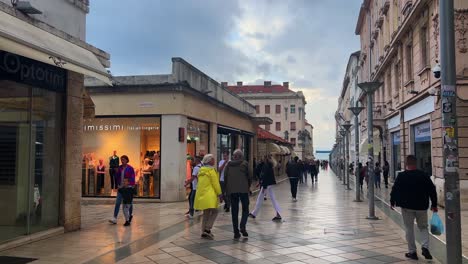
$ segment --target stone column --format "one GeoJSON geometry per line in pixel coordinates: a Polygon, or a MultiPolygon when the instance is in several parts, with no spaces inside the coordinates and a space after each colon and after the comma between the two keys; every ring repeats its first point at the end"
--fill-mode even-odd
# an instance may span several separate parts
{"type": "Polygon", "coordinates": [[[182,201],[185,200],[185,191],[184,182],[186,178],[186,151],[187,145],[185,139],[187,135],[187,117],[180,115],[163,115],[161,119],[161,139],[162,137],[161,146],[161,201],[166,202],[182,201]],[[184,128],[185,132],[184,139],[179,143],[179,128],[184,128]]]}
{"type": "Polygon", "coordinates": [[[61,187],[61,215],[60,224],[64,226],[65,231],[70,231],[79,230],[81,223],[81,191],[82,155],[82,137],[83,115],[83,100],[84,80],[83,75],[69,71],[68,76],[66,103],[65,125],[66,127],[64,141],[64,154],[65,156],[63,177],[61,187]]]}
{"type": "Polygon", "coordinates": [[[218,141],[217,136],[217,124],[215,123],[210,123],[209,126],[210,147],[209,148],[210,153],[213,154],[217,163],[219,162],[219,158],[217,154],[217,145],[218,141]]]}

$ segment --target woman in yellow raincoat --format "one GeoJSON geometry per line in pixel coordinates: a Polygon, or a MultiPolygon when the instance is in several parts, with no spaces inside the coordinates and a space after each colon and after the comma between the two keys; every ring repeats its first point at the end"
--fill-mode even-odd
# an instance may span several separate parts
{"type": "Polygon", "coordinates": [[[219,201],[221,197],[221,189],[217,172],[215,168],[215,160],[213,154],[206,154],[202,161],[203,167],[201,167],[198,173],[198,179],[197,190],[195,198],[194,207],[197,210],[203,210],[202,229],[202,238],[211,239],[215,239],[211,231],[211,230],[218,214],[219,201]]]}

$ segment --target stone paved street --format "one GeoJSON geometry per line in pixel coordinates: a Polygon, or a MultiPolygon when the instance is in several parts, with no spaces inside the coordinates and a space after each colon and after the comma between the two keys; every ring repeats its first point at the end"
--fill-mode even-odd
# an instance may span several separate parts
{"type": "MultiPolygon", "coordinates": [[[[289,183],[286,181],[276,186],[275,192],[281,205],[283,222],[271,222],[274,212],[269,200],[265,202],[263,207],[256,219],[249,219],[248,225],[249,239],[234,241],[229,213],[220,213],[213,230],[215,241],[200,239],[200,217],[190,220],[184,220],[184,203],[170,206],[166,204],[158,205],[160,214],[140,215],[148,205],[137,205],[137,214],[131,228],[126,229],[119,225],[113,226],[102,223],[86,228],[80,232],[67,234],[5,252],[1,255],[7,255],[40,258],[35,263],[158,263],[162,264],[185,263],[304,263],[418,263],[405,260],[406,245],[402,230],[382,213],[377,210],[382,219],[377,221],[366,220],[367,204],[353,202],[353,191],[347,192],[331,172],[321,172],[318,185],[312,186],[309,179],[308,185],[299,185],[298,202],[292,202],[289,193],[289,183]],[[162,222],[164,218],[172,219],[172,223],[167,223],[164,227],[151,229],[147,222],[162,222]],[[112,240],[120,242],[109,244],[112,240]],[[95,230],[102,230],[93,235],[95,230]],[[71,257],[66,252],[73,252],[71,257]],[[49,253],[41,254],[41,250],[49,253]],[[95,243],[100,240],[103,244],[95,243]]],[[[251,198],[251,207],[253,207],[255,197],[251,198]]],[[[424,259],[419,263],[428,263],[424,259]]],[[[440,263],[435,260],[429,263],[440,263]]]]}

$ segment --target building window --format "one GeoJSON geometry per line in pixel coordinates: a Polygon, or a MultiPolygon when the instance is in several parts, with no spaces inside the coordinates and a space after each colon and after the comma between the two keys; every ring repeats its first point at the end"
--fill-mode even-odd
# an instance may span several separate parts
{"type": "Polygon", "coordinates": [[[296,129],[296,122],[291,122],[290,125],[290,129],[291,131],[295,131],[296,129]]]}
{"type": "Polygon", "coordinates": [[[294,146],[296,146],[296,138],[291,138],[290,141],[293,145],[294,146]]]}
{"type": "Polygon", "coordinates": [[[299,116],[298,114],[298,119],[301,120],[302,115],[303,111],[304,110],[300,107],[298,108],[298,112],[299,116]]]}
{"type": "Polygon", "coordinates": [[[407,44],[406,49],[406,65],[407,81],[413,80],[413,49],[412,44],[411,42],[407,44]]]}
{"type": "Polygon", "coordinates": [[[290,105],[290,113],[293,114],[297,111],[296,110],[295,105],[290,105]]]}
{"type": "Polygon", "coordinates": [[[256,113],[256,114],[260,114],[260,106],[259,105],[255,105],[256,113]]]}
{"type": "Polygon", "coordinates": [[[280,114],[281,112],[281,105],[276,105],[275,108],[276,108],[275,112],[276,114],[280,114]]]}
{"type": "Polygon", "coordinates": [[[420,28],[420,38],[421,66],[422,64],[421,69],[422,69],[426,67],[430,64],[429,61],[429,46],[430,48],[429,41],[429,37],[427,24],[420,28]]]}
{"type": "Polygon", "coordinates": [[[412,126],[413,138],[414,150],[414,154],[417,160],[417,169],[424,171],[427,175],[432,176],[432,165],[431,136],[431,129],[430,122],[425,122],[423,123],[412,126]]]}
{"type": "Polygon", "coordinates": [[[270,124],[266,124],[268,125],[265,125],[265,130],[270,131],[270,124]]]}
{"type": "Polygon", "coordinates": [[[281,131],[281,122],[277,122],[275,123],[276,129],[276,131],[281,131]]]}
{"type": "Polygon", "coordinates": [[[270,105],[265,105],[265,114],[270,114],[270,105]]]}

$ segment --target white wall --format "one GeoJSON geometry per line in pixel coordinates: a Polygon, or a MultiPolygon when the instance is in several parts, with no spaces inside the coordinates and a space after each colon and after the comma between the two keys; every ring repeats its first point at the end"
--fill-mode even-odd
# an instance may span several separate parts
{"type": "MultiPolygon", "coordinates": [[[[30,17],[34,18],[71,35],[84,41],[86,33],[86,16],[87,12],[78,6],[72,3],[75,1],[66,0],[29,0],[32,6],[41,11],[43,14],[35,15],[30,15],[30,17]]],[[[11,0],[0,0],[0,2],[3,2],[11,6],[11,0]]],[[[76,1],[76,2],[80,3],[80,1],[76,1]]]]}
{"type": "Polygon", "coordinates": [[[178,131],[179,127],[187,128],[187,117],[180,115],[163,115],[161,119],[161,200],[165,202],[182,201],[185,199],[185,192],[184,183],[186,176],[186,164],[185,160],[186,154],[186,146],[185,136],[183,142],[178,142],[178,131]]]}

